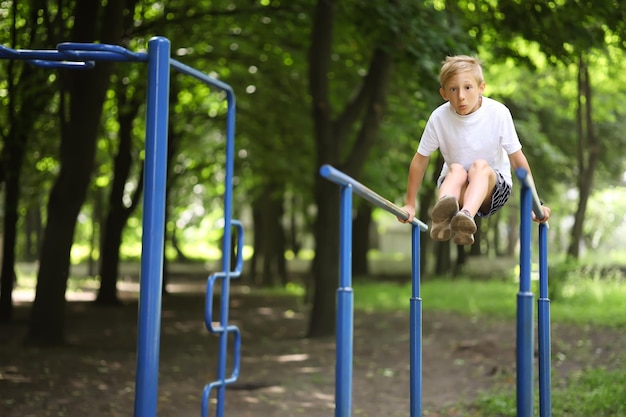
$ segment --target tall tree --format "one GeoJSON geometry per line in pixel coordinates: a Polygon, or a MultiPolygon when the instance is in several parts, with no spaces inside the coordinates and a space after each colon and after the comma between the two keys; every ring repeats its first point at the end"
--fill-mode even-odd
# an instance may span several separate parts
{"type": "MultiPolygon", "coordinates": [[[[70,261],[70,254],[77,217],[85,198],[94,165],[95,145],[100,124],[102,107],[109,81],[112,64],[101,61],[93,70],[81,72],[60,71],[62,88],[60,114],[62,126],[62,132],[60,152],[61,166],[59,174],[51,192],[47,208],[47,221],[41,252],[35,299],[33,305],[27,338],[30,343],[41,345],[57,345],[65,342],[65,297],[70,261]]],[[[125,1],[121,0],[110,0],[102,4],[91,2],[77,2],[73,11],[66,13],[74,18],[70,39],[77,42],[93,42],[98,40],[104,43],[116,44],[120,41],[125,1]]]]}
{"type": "Polygon", "coordinates": [[[594,175],[600,159],[601,144],[598,138],[594,121],[592,93],[592,84],[589,69],[585,59],[582,55],[578,58],[577,97],[576,131],[577,141],[577,166],[579,174],[577,179],[579,194],[579,204],[574,217],[575,221],[572,228],[570,244],[567,252],[568,256],[577,259],[580,252],[580,245],[583,234],[583,225],[587,206],[592,191],[594,175]]]}
{"type": "MultiPolygon", "coordinates": [[[[4,145],[0,156],[2,180],[5,184],[4,203],[2,262],[0,273],[0,321],[11,321],[13,311],[12,294],[14,283],[16,279],[15,269],[18,216],[21,188],[22,167],[29,138],[33,136],[33,128],[54,95],[51,87],[43,95],[39,89],[48,83],[48,72],[23,61],[9,60],[6,64],[7,84],[6,113],[6,129],[2,133],[4,145]]],[[[23,9],[29,14],[28,21],[36,22],[26,30],[21,31],[18,27],[19,15],[18,3],[13,2],[11,12],[11,26],[6,28],[10,36],[10,44],[11,48],[33,49],[50,47],[55,37],[47,35],[45,25],[38,25],[39,8],[33,5],[24,5],[23,9]]],[[[54,25],[54,20],[60,17],[57,13],[48,14],[46,24],[54,25]]]]}
{"type": "MultiPolygon", "coordinates": [[[[514,56],[523,62],[531,62],[529,55],[518,49],[520,38],[534,43],[551,64],[577,65],[577,105],[571,117],[577,122],[575,138],[577,153],[576,174],[579,199],[575,215],[575,223],[572,229],[571,240],[567,251],[569,256],[578,257],[579,245],[581,240],[585,213],[601,151],[602,144],[597,135],[592,103],[593,88],[586,58],[594,51],[605,50],[609,40],[623,48],[626,37],[626,3],[609,0],[590,2],[575,0],[558,3],[535,0],[520,2],[504,0],[498,2],[482,1],[475,7],[478,12],[471,19],[478,29],[474,31],[484,40],[494,40],[493,34],[497,33],[497,55],[514,56]]],[[[573,146],[568,144],[567,150],[573,146]]]]}
{"type": "Polygon", "coordinates": [[[416,56],[429,55],[436,49],[440,54],[452,37],[448,31],[447,38],[438,38],[433,33],[448,26],[444,16],[425,5],[410,1],[340,2],[336,0],[319,0],[315,7],[309,53],[309,84],[316,150],[315,197],[317,216],[314,227],[315,251],[313,270],[315,286],[308,335],[312,337],[333,335],[335,320],[335,291],[338,279],[339,229],[339,195],[337,186],[318,176],[317,169],[323,164],[331,164],[358,179],[376,138],[385,109],[389,85],[392,79],[394,65],[402,58],[415,65],[414,77],[424,72],[420,64],[431,70],[430,61],[425,63],[415,60],[416,56]],[[356,71],[352,82],[353,92],[346,101],[346,79],[339,85],[331,82],[342,69],[335,63],[351,51],[350,60],[358,56],[364,57],[356,71]],[[349,39],[351,43],[345,44],[335,38],[335,28],[341,31],[341,39],[349,39]],[[429,22],[431,31],[422,30],[424,22],[429,22]],[[350,44],[357,44],[357,50],[351,49],[350,44]]]}
{"type": "Polygon", "coordinates": [[[133,155],[139,152],[133,152],[133,124],[143,101],[144,94],[143,89],[130,89],[120,80],[116,88],[116,93],[119,108],[117,113],[119,125],[119,139],[116,154],[114,158],[113,177],[109,194],[106,216],[102,230],[100,268],[100,286],[95,302],[102,305],[115,305],[119,303],[117,288],[118,273],[123,230],[129,218],[141,200],[143,188],[143,169],[139,170],[134,191],[130,197],[130,204],[125,204],[124,197],[127,183],[130,179],[133,165],[133,155]]]}

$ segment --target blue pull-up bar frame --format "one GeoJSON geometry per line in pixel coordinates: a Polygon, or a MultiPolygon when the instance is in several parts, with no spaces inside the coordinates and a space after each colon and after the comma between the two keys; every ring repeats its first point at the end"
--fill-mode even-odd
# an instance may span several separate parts
{"type": "MultiPolygon", "coordinates": [[[[44,68],[92,69],[98,61],[121,62],[145,62],[148,67],[148,89],[147,96],[142,244],[138,326],[136,382],[134,417],[151,417],[157,414],[161,314],[165,221],[165,200],[167,165],[170,68],[175,69],[225,93],[227,104],[226,127],[226,152],[224,208],[224,227],[222,243],[222,286],[219,327],[209,327],[210,331],[219,334],[218,382],[212,384],[218,389],[217,414],[223,416],[225,389],[227,384],[235,382],[240,364],[235,362],[235,370],[230,378],[226,378],[226,358],[228,347],[228,333],[235,333],[235,361],[239,361],[240,341],[238,328],[228,325],[229,280],[240,274],[240,259],[236,271],[230,271],[231,257],[232,225],[238,226],[240,246],[243,241],[243,229],[239,223],[233,223],[232,214],[234,163],[235,97],[231,86],[171,58],[170,41],[166,38],[157,36],[149,40],[147,53],[136,53],[117,45],[66,42],[59,44],[56,50],[17,50],[0,45],[0,59],[21,60],[44,68]]],[[[237,252],[238,259],[243,255],[240,248],[237,252]]],[[[209,279],[209,285],[213,285],[214,279],[209,279]]],[[[208,410],[202,409],[203,416],[208,410]]]]}

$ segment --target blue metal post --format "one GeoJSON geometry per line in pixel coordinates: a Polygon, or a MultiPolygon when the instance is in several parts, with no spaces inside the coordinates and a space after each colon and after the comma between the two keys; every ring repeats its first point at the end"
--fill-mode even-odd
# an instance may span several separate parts
{"type": "Polygon", "coordinates": [[[421,278],[420,269],[420,227],[414,224],[412,226],[412,295],[410,301],[410,417],[422,417],[422,303],[420,285],[421,278]]]}
{"type": "MultiPolygon", "coordinates": [[[[344,173],[329,165],[323,165],[320,169],[320,175],[341,186],[340,231],[340,283],[337,295],[337,334],[336,383],[335,387],[336,401],[335,417],[347,417],[351,416],[352,398],[353,298],[351,283],[352,193],[354,192],[369,202],[402,219],[408,219],[408,213],[344,173]]],[[[412,268],[413,287],[410,302],[410,350],[410,373],[411,417],[421,417],[422,409],[422,303],[420,296],[420,231],[427,231],[429,226],[414,217],[411,222],[412,226],[412,268]]]]}
{"type": "Polygon", "coordinates": [[[161,311],[161,299],[163,280],[164,233],[165,211],[165,199],[167,159],[168,108],[170,72],[169,62],[170,56],[170,41],[161,37],[155,37],[148,42],[148,86],[147,99],[144,189],[142,246],[139,308],[135,406],[134,417],[149,417],[156,416],[157,409],[161,311]]]}
{"type": "MultiPolygon", "coordinates": [[[[240,275],[231,270],[231,249],[232,238],[231,225],[239,225],[232,218],[234,165],[235,151],[235,126],[236,102],[234,92],[230,85],[209,76],[172,58],[169,64],[181,73],[189,75],[201,81],[226,93],[227,106],[226,123],[226,152],[224,204],[224,232],[222,242],[222,272],[211,276],[207,284],[207,305],[212,306],[213,286],[217,279],[221,280],[220,326],[215,328],[212,324],[212,310],[207,311],[205,318],[208,330],[219,335],[219,343],[217,375],[217,380],[205,386],[203,393],[201,416],[206,416],[208,412],[209,397],[213,389],[217,389],[216,416],[220,417],[224,415],[226,386],[235,382],[238,374],[238,361],[233,364],[235,369],[228,379],[226,375],[229,333],[234,334],[234,344],[235,358],[238,358],[240,339],[239,331],[236,326],[228,326],[229,312],[230,280],[240,275]]],[[[238,262],[242,253],[239,249],[238,254],[238,262]]],[[[240,229],[240,240],[244,237],[240,229]]]]}
{"type": "MultiPolygon", "coordinates": [[[[226,274],[222,282],[220,308],[220,323],[222,328],[226,329],[228,325],[229,315],[229,309],[231,258],[231,251],[232,233],[231,229],[232,219],[232,192],[234,172],[234,142],[235,120],[235,99],[230,88],[227,92],[228,104],[226,134],[227,138],[226,149],[226,169],[224,203],[224,232],[222,244],[222,270],[226,274]]],[[[219,342],[218,381],[224,382],[218,387],[217,394],[217,400],[216,417],[223,417],[224,413],[226,386],[226,366],[228,351],[228,332],[224,331],[219,334],[219,342]]]]}
{"type": "Polygon", "coordinates": [[[336,376],[335,395],[336,399],[335,412],[335,417],[350,417],[352,412],[352,375],[353,353],[353,290],[351,286],[352,242],[352,185],[340,186],[340,226],[339,287],[337,291],[336,353],[336,376]]]}
{"type": "Polygon", "coordinates": [[[547,240],[548,225],[544,223],[539,225],[539,248],[540,252],[539,261],[540,274],[539,283],[538,316],[538,329],[539,393],[539,413],[540,417],[551,417],[551,347],[550,324],[550,302],[548,288],[548,238],[547,240]]]}
{"type": "Polygon", "coordinates": [[[517,377],[517,417],[533,417],[533,329],[533,300],[534,296],[531,290],[531,228],[532,192],[527,185],[523,183],[521,191],[520,250],[520,263],[519,292],[517,298],[517,359],[516,363],[517,377]]]}

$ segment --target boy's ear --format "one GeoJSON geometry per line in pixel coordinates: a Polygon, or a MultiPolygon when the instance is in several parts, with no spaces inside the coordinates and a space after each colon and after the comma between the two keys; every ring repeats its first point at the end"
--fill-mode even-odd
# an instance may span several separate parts
{"type": "Polygon", "coordinates": [[[448,99],[446,95],[445,90],[442,88],[440,88],[439,91],[440,94],[444,100],[448,101],[448,99]]]}
{"type": "Polygon", "coordinates": [[[479,87],[480,94],[482,95],[484,91],[486,86],[485,82],[482,82],[479,87]]]}

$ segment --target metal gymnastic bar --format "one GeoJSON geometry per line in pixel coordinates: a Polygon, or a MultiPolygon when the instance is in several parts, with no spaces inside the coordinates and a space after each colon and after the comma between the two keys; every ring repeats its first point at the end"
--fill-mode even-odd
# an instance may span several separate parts
{"type": "MultiPolygon", "coordinates": [[[[335,417],[350,417],[352,412],[352,375],[353,353],[353,292],[351,286],[352,217],[352,193],[354,192],[369,202],[402,219],[408,219],[408,213],[387,200],[349,176],[329,165],[323,165],[320,169],[320,174],[327,179],[340,185],[340,231],[339,286],[337,293],[336,358],[335,393],[335,417]]],[[[420,417],[422,408],[422,302],[420,292],[420,231],[428,231],[428,225],[415,218],[411,221],[412,229],[412,291],[410,302],[410,417],[420,417]]]]}
{"type": "MultiPolygon", "coordinates": [[[[329,165],[320,167],[320,175],[341,186],[340,211],[340,244],[339,287],[337,291],[337,325],[336,340],[337,346],[335,395],[336,399],[335,417],[350,417],[352,412],[353,293],[351,283],[352,192],[357,194],[371,203],[403,219],[409,218],[407,213],[349,176],[329,165]]],[[[531,210],[538,219],[544,218],[541,203],[532,179],[524,169],[515,171],[522,184],[520,232],[520,287],[517,303],[517,417],[533,417],[533,295],[530,282],[531,266],[531,210]]],[[[415,218],[412,223],[412,293],[410,301],[410,417],[422,417],[422,302],[420,292],[420,231],[428,230],[427,225],[415,218]]],[[[541,223],[539,227],[540,269],[540,293],[538,302],[539,368],[539,391],[540,417],[551,417],[550,380],[550,309],[548,294],[547,259],[547,223],[541,223]]]]}
{"type": "MultiPolygon", "coordinates": [[[[533,405],[533,384],[534,346],[533,293],[531,287],[531,271],[532,267],[531,256],[532,237],[531,228],[532,219],[531,210],[539,220],[543,218],[542,204],[538,196],[532,177],[523,169],[517,169],[516,174],[522,185],[520,211],[520,265],[519,292],[517,298],[517,342],[516,355],[517,383],[517,417],[534,417],[533,405]]],[[[548,278],[547,223],[539,223],[539,288],[538,311],[538,358],[539,380],[539,417],[551,417],[551,394],[550,357],[551,353],[550,338],[550,302],[548,292],[548,278]]]]}
{"type": "MultiPolygon", "coordinates": [[[[320,169],[320,174],[329,180],[339,185],[351,187],[353,192],[380,208],[381,208],[396,216],[405,220],[408,219],[408,213],[370,189],[346,174],[329,165],[323,165],[320,169]]],[[[425,223],[415,218],[414,217],[412,224],[419,227],[423,231],[427,231],[428,227],[425,223]]]]}

